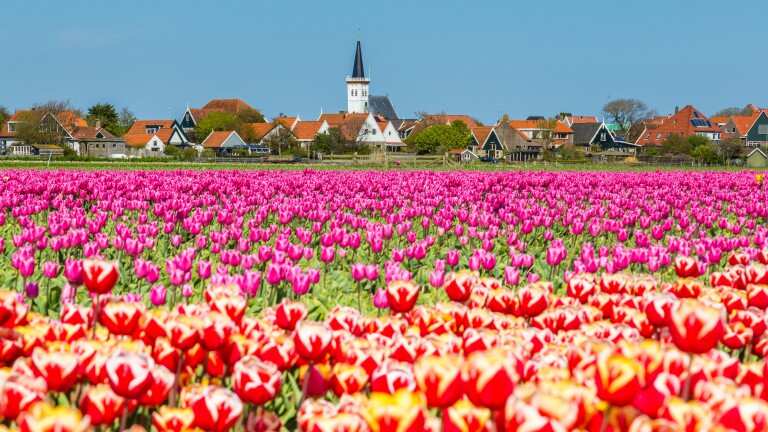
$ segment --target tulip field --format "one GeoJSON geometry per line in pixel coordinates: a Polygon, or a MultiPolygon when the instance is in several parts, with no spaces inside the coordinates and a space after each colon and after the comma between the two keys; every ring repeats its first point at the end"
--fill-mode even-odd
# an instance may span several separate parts
{"type": "Polygon", "coordinates": [[[753,172],[439,172],[417,171],[145,171],[0,169],[0,431],[46,432],[117,431],[255,431],[351,432],[768,431],[768,193],[761,174],[753,172]]]}

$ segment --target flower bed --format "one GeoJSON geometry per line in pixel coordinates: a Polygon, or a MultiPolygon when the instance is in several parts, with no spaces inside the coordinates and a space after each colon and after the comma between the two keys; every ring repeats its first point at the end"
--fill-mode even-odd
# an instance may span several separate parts
{"type": "Polygon", "coordinates": [[[749,173],[528,173],[332,172],[153,172],[8,170],[0,172],[0,358],[0,430],[43,431],[127,430],[368,431],[592,431],[768,430],[768,337],[765,311],[768,306],[768,204],[762,176],[749,173]]]}

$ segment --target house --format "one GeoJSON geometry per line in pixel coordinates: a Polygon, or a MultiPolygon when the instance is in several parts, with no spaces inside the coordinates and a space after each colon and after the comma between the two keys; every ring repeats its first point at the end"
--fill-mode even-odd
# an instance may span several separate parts
{"type": "Polygon", "coordinates": [[[395,127],[399,127],[402,122],[399,118],[391,101],[388,96],[369,96],[369,100],[368,111],[375,116],[381,117],[392,122],[395,127]]]}
{"type": "Polygon", "coordinates": [[[590,154],[608,157],[623,157],[635,155],[639,145],[627,141],[617,135],[607,126],[605,122],[599,123],[586,123],[573,125],[574,135],[573,144],[584,151],[586,154],[590,154]]]}
{"type": "Polygon", "coordinates": [[[282,115],[277,117],[272,121],[278,123],[288,130],[292,132],[296,125],[301,119],[297,116],[286,116],[282,115]]]}
{"type": "Polygon", "coordinates": [[[503,145],[506,155],[506,159],[510,162],[524,162],[536,160],[540,158],[543,152],[545,146],[542,141],[532,139],[522,132],[509,126],[508,122],[495,126],[495,133],[503,145]]]}
{"type": "MultiPolygon", "coordinates": [[[[10,154],[12,146],[22,144],[20,140],[16,136],[19,126],[23,123],[26,116],[34,114],[29,110],[20,110],[22,111],[17,111],[6,121],[0,126],[0,154],[10,154]]],[[[29,152],[33,151],[30,147],[29,152]]]]}
{"type": "Polygon", "coordinates": [[[768,110],[759,110],[750,115],[730,115],[722,128],[723,132],[722,137],[725,139],[739,139],[743,145],[750,148],[759,147],[768,148],[768,110]]]}
{"type": "Polygon", "coordinates": [[[338,128],[343,139],[349,142],[353,142],[386,151],[397,151],[405,146],[393,126],[390,128],[392,122],[387,122],[388,126],[382,129],[379,123],[387,120],[380,117],[376,117],[369,113],[337,113],[335,114],[321,114],[317,121],[326,122],[330,128],[338,128]]]}
{"type": "Polygon", "coordinates": [[[694,136],[703,136],[715,142],[720,142],[722,132],[721,128],[714,124],[702,113],[690,104],[674,114],[666,117],[655,117],[645,122],[645,129],[635,143],[644,146],[660,145],[671,135],[676,135],[684,137],[694,136]]]}
{"type": "Polygon", "coordinates": [[[324,121],[300,121],[296,122],[292,131],[293,135],[300,145],[302,149],[308,149],[314,141],[318,134],[327,133],[330,128],[327,122],[323,120],[324,121]]]}
{"type": "Polygon", "coordinates": [[[768,148],[768,110],[763,110],[754,115],[754,120],[750,126],[744,138],[745,143],[747,147],[761,147],[764,149],[768,148]]]}
{"type": "Polygon", "coordinates": [[[225,112],[236,115],[242,112],[253,110],[256,111],[253,107],[241,99],[236,98],[230,99],[213,99],[201,108],[193,108],[187,107],[182,117],[180,124],[181,129],[186,133],[191,133],[202,119],[212,112],[225,112]]]}
{"type": "Polygon", "coordinates": [[[509,120],[508,126],[522,133],[528,139],[536,141],[554,148],[573,143],[573,130],[563,122],[558,120],[554,120],[554,125],[549,121],[542,118],[538,119],[532,118],[524,120],[509,120]]]}
{"type": "MultiPolygon", "coordinates": [[[[185,147],[190,145],[190,142],[179,123],[171,119],[162,119],[160,120],[136,120],[123,137],[127,144],[129,140],[133,143],[139,143],[141,142],[148,143],[150,138],[155,135],[163,141],[163,148],[168,145],[173,145],[179,147],[185,147]]],[[[126,147],[133,147],[133,145],[129,145],[126,147]]]]}
{"type": "Polygon", "coordinates": [[[279,122],[275,122],[273,123],[247,123],[245,126],[249,128],[251,132],[251,138],[253,142],[248,144],[255,144],[262,145],[273,137],[278,136],[283,131],[290,131],[290,128],[285,127],[279,122]]]}
{"type": "Polygon", "coordinates": [[[563,123],[569,127],[571,127],[575,124],[580,124],[584,123],[589,124],[598,123],[598,120],[596,116],[565,114],[562,118],[563,123]]]}
{"type": "Polygon", "coordinates": [[[202,147],[207,150],[213,150],[218,156],[230,154],[239,149],[244,150],[249,147],[236,131],[212,131],[202,143],[202,147]]]}
{"type": "Polygon", "coordinates": [[[59,151],[54,151],[49,145],[65,145],[80,155],[87,156],[108,157],[114,154],[125,154],[125,149],[123,140],[113,135],[99,125],[89,126],[86,121],[70,110],[56,113],[29,110],[16,112],[3,126],[0,136],[0,151],[14,147],[13,153],[25,155],[30,154],[50,153],[59,154],[59,151]],[[16,133],[21,124],[30,120],[32,116],[39,116],[39,130],[46,138],[48,147],[42,147],[36,143],[25,145],[17,138],[16,133]],[[88,148],[95,149],[99,147],[99,151],[89,152],[88,148]]]}
{"type": "Polygon", "coordinates": [[[768,167],[768,155],[766,155],[765,151],[759,147],[756,147],[747,155],[746,160],[746,166],[750,168],[764,168],[768,167]]]}
{"type": "Polygon", "coordinates": [[[476,155],[482,160],[499,160],[504,158],[504,149],[501,141],[495,131],[495,128],[491,126],[477,126],[470,129],[471,135],[471,141],[469,145],[469,150],[476,155]]]}
{"type": "Polygon", "coordinates": [[[474,162],[479,160],[479,157],[469,149],[452,149],[447,152],[447,157],[448,157],[455,162],[466,163],[474,162]]]}
{"type": "Polygon", "coordinates": [[[131,157],[161,157],[165,155],[165,149],[168,144],[173,131],[168,129],[160,129],[153,133],[137,133],[127,134],[123,137],[125,145],[126,154],[131,157]]]}
{"type": "Polygon", "coordinates": [[[112,158],[127,155],[127,149],[123,139],[115,136],[104,128],[98,126],[94,127],[80,127],[74,130],[72,134],[73,138],[73,146],[77,148],[77,153],[82,156],[102,158],[112,158]]]}

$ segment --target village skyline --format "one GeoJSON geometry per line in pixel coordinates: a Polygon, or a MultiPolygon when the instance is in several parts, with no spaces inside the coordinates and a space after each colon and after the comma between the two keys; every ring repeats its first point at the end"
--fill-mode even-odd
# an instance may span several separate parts
{"type": "MultiPolygon", "coordinates": [[[[768,92],[755,71],[763,69],[767,60],[758,56],[749,67],[733,67],[727,58],[740,57],[760,48],[759,10],[767,8],[762,2],[747,2],[739,8],[711,8],[712,2],[699,2],[696,8],[668,4],[653,33],[646,26],[654,21],[645,15],[663,2],[647,1],[644,7],[629,4],[606,11],[607,3],[596,1],[576,6],[554,1],[549,8],[528,4],[511,7],[495,1],[463,9],[460,15],[434,9],[432,1],[421,5],[389,4],[401,14],[396,26],[385,29],[365,17],[367,13],[340,2],[324,12],[310,3],[297,1],[291,30],[266,18],[285,14],[285,6],[269,3],[257,5],[241,2],[178,10],[179,2],[165,2],[154,9],[153,16],[174,15],[162,28],[153,28],[140,14],[142,2],[106,6],[84,1],[45,5],[49,13],[41,16],[42,3],[10,1],[3,8],[14,17],[0,32],[9,41],[27,23],[52,24],[51,31],[16,39],[10,54],[15,66],[2,72],[6,84],[0,104],[13,111],[51,100],[67,100],[82,110],[100,101],[130,108],[139,118],[178,118],[186,107],[201,106],[211,98],[242,98],[272,118],[281,113],[311,118],[345,109],[343,77],[351,68],[350,50],[356,40],[362,40],[373,93],[389,96],[403,118],[415,117],[417,112],[467,113],[488,124],[507,113],[514,117],[570,112],[600,115],[604,103],[617,98],[638,98],[662,115],[670,112],[689,103],[710,115],[721,109],[768,99],[768,92]],[[716,32],[701,25],[716,16],[720,22],[737,21],[741,24],[716,32]],[[488,25],[469,30],[458,23],[484,17],[488,25]],[[206,20],[231,23],[212,32],[201,26],[206,20]],[[88,19],[108,12],[114,18],[108,25],[88,19]],[[500,26],[501,18],[512,13],[527,18],[500,26]],[[92,59],[75,67],[55,68],[73,59],[92,59]],[[546,19],[552,25],[534,31],[533,21],[546,19]],[[311,18],[334,21],[325,27],[311,18]],[[694,47],[707,46],[706,55],[694,47]],[[602,21],[601,31],[592,28],[602,21]],[[402,34],[390,34],[396,27],[402,34]]],[[[389,7],[377,11],[377,23],[396,16],[389,7]]]]}

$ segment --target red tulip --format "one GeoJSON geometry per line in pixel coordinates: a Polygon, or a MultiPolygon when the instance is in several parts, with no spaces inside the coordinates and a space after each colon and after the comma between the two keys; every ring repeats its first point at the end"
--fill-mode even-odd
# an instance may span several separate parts
{"type": "Polygon", "coordinates": [[[89,387],[85,392],[80,402],[80,410],[89,417],[92,424],[99,426],[102,425],[110,425],[121,415],[123,410],[126,409],[124,399],[113,392],[108,385],[101,384],[89,387]]]}
{"type": "Polygon", "coordinates": [[[614,406],[625,406],[632,402],[637,393],[643,388],[644,382],[643,367],[636,361],[623,355],[613,352],[609,349],[605,349],[597,358],[595,378],[598,398],[599,397],[614,406]]]}
{"type": "Polygon", "coordinates": [[[331,387],[337,396],[344,394],[353,394],[361,391],[368,382],[369,376],[365,369],[359,365],[344,363],[336,363],[333,367],[332,372],[331,387]]]}
{"type": "Polygon", "coordinates": [[[118,335],[131,335],[138,329],[142,317],[144,313],[144,305],[134,302],[108,302],[103,306],[98,315],[99,322],[107,328],[110,333],[118,335]]]}
{"type": "Polygon", "coordinates": [[[119,278],[119,272],[117,264],[101,260],[86,259],[82,261],[83,269],[83,283],[89,292],[97,295],[110,293],[116,284],[119,278]]]}
{"type": "Polygon", "coordinates": [[[464,367],[465,390],[469,398],[475,405],[485,407],[495,411],[504,407],[506,400],[512,392],[518,379],[518,374],[508,352],[498,349],[492,349],[485,351],[479,351],[472,354],[467,358],[464,367]]]}
{"type": "Polygon", "coordinates": [[[373,393],[364,408],[363,414],[372,432],[396,431],[401,432],[423,432],[425,428],[426,416],[427,416],[424,399],[420,394],[405,390],[400,390],[394,394],[378,393],[373,393]]]}
{"type": "Polygon", "coordinates": [[[235,393],[225,388],[210,385],[194,396],[188,401],[188,405],[194,413],[194,426],[206,430],[214,432],[222,432],[230,430],[236,424],[242,413],[243,409],[242,403],[235,393]]]}
{"type": "Polygon", "coordinates": [[[398,313],[404,313],[410,311],[415,305],[419,295],[420,288],[413,283],[414,282],[397,280],[390,282],[387,286],[386,291],[388,303],[391,310],[398,313]]]}
{"type": "Polygon", "coordinates": [[[138,403],[143,406],[157,406],[161,405],[167,400],[176,380],[175,374],[163,366],[157,365],[151,369],[151,377],[150,384],[138,398],[138,403]]]}
{"type": "Polygon", "coordinates": [[[482,432],[487,431],[487,427],[490,423],[491,415],[491,411],[486,408],[476,407],[466,399],[462,399],[451,406],[443,409],[442,418],[442,422],[443,432],[482,432]]]}
{"type": "Polygon", "coordinates": [[[255,405],[262,405],[274,398],[280,390],[281,386],[281,374],[277,367],[271,363],[262,361],[253,356],[246,356],[239,360],[234,366],[232,374],[232,387],[235,392],[242,400],[255,405]]]}
{"type": "Polygon", "coordinates": [[[696,278],[702,275],[705,271],[701,262],[697,258],[684,256],[677,256],[674,261],[674,268],[679,278],[696,278]]]}
{"type": "Polygon", "coordinates": [[[158,432],[184,432],[192,429],[195,418],[194,413],[190,408],[179,408],[164,406],[162,406],[152,414],[152,424],[158,432]]]}
{"type": "Polygon", "coordinates": [[[118,351],[110,356],[106,362],[106,370],[109,383],[113,391],[117,394],[128,399],[136,399],[149,388],[152,383],[152,370],[155,366],[151,358],[147,354],[122,351],[118,351]]]}
{"type": "Polygon", "coordinates": [[[478,281],[477,277],[473,272],[465,271],[461,271],[456,273],[451,274],[443,287],[446,293],[451,300],[462,303],[466,302],[471,296],[473,288],[478,281]]]}
{"type": "Polygon", "coordinates": [[[298,302],[290,302],[284,299],[275,309],[275,322],[281,329],[292,331],[298,322],[307,316],[307,310],[305,304],[298,302]]]}
{"type": "Polygon", "coordinates": [[[330,345],[332,335],[330,330],[324,325],[320,323],[304,321],[298,324],[294,332],[293,340],[298,354],[307,361],[313,362],[322,358],[327,352],[330,345]]]}
{"type": "Polygon", "coordinates": [[[31,359],[31,363],[37,375],[45,380],[49,391],[66,392],[70,390],[80,377],[79,360],[79,356],[68,346],[61,346],[48,349],[36,348],[32,354],[31,359]]]}
{"type": "Polygon", "coordinates": [[[420,358],[414,365],[414,374],[418,388],[426,397],[427,403],[430,408],[445,408],[451,406],[463,396],[462,359],[455,355],[447,355],[443,356],[428,356],[420,358]]]}
{"type": "Polygon", "coordinates": [[[2,373],[5,375],[0,378],[3,382],[0,386],[0,417],[10,420],[15,420],[19,414],[28,410],[31,406],[45,398],[47,390],[44,379],[18,373],[2,373]]]}
{"type": "Polygon", "coordinates": [[[670,313],[669,327],[673,342],[681,350],[690,353],[699,354],[707,352],[716,346],[724,334],[724,326],[721,312],[698,301],[686,299],[682,300],[671,308],[670,313]]]}

